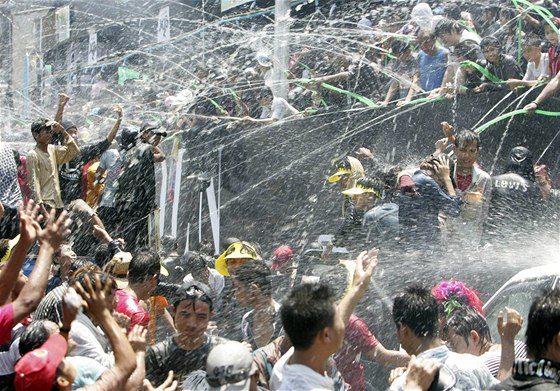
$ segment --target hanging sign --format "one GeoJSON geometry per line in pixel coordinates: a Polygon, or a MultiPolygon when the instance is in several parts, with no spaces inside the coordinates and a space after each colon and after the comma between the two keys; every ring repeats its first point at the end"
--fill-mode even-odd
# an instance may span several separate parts
{"type": "Polygon", "coordinates": [[[166,41],[170,39],[170,28],[169,11],[169,7],[167,6],[160,9],[159,13],[158,22],[158,42],[166,41]]]}
{"type": "Polygon", "coordinates": [[[88,65],[94,65],[97,61],[97,33],[95,32],[90,32],[89,35],[88,57],[88,65]]]}

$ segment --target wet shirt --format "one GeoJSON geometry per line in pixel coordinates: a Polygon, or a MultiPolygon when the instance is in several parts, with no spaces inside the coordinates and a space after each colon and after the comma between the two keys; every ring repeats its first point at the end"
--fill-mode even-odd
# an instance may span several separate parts
{"type": "Polygon", "coordinates": [[[560,69],[560,45],[556,47],[552,46],[548,49],[549,65],[549,72],[551,77],[557,76],[556,75],[560,69]]]}
{"type": "Polygon", "coordinates": [[[0,142],[0,202],[5,205],[15,208],[22,199],[18,178],[17,166],[15,161],[14,152],[6,145],[0,142]]]}
{"type": "Polygon", "coordinates": [[[520,359],[515,361],[512,372],[512,376],[501,383],[491,388],[493,390],[513,390],[540,391],[557,390],[560,388],[558,376],[560,372],[560,363],[545,359],[536,360],[520,359]]]}
{"type": "Polygon", "coordinates": [[[188,374],[196,370],[205,370],[206,366],[206,361],[209,351],[218,344],[226,342],[227,339],[215,336],[205,335],[205,341],[199,348],[188,351],[181,348],[176,344],[174,337],[169,337],[164,341],[148,348],[145,361],[146,365],[146,378],[154,384],[161,384],[167,377],[170,370],[174,370],[174,379],[181,383],[188,374]]]}
{"type": "MultiPolygon", "coordinates": [[[[418,358],[425,359],[430,359],[445,365],[452,371],[456,378],[455,385],[449,390],[457,391],[484,390],[498,383],[485,366],[480,358],[476,356],[468,354],[460,354],[452,352],[445,346],[427,350],[417,355],[418,358]]],[[[389,390],[403,390],[406,380],[406,375],[402,375],[394,380],[389,390]]]]}
{"type": "Polygon", "coordinates": [[[550,76],[549,64],[549,60],[548,53],[541,53],[540,61],[538,66],[536,66],[534,61],[528,62],[526,72],[522,80],[529,81],[536,80],[542,77],[546,77],[550,76]]]}
{"type": "MultiPolygon", "coordinates": [[[[511,79],[521,79],[523,75],[521,69],[512,56],[502,54],[500,57],[500,61],[498,65],[488,62],[486,68],[491,74],[492,74],[502,81],[505,81],[511,79]]],[[[503,84],[490,84],[488,88],[490,90],[496,90],[508,88],[503,84]]],[[[484,80],[488,82],[490,80],[484,80]]]]}
{"type": "Polygon", "coordinates": [[[149,319],[149,315],[146,309],[142,307],[138,299],[134,296],[128,292],[124,290],[118,290],[115,292],[116,306],[116,312],[122,313],[130,318],[130,325],[129,332],[136,324],[147,328],[149,319]]]}
{"type": "Polygon", "coordinates": [[[432,57],[423,51],[420,51],[418,55],[418,65],[420,84],[421,88],[425,91],[430,91],[440,87],[446,70],[448,50],[440,47],[432,57]]]}
{"type": "Polygon", "coordinates": [[[119,151],[115,149],[109,149],[102,154],[99,164],[100,169],[106,170],[105,186],[99,205],[105,207],[113,207],[114,198],[118,188],[118,180],[122,170],[122,160],[119,151]]]}
{"type": "MultiPolygon", "coordinates": [[[[259,349],[259,347],[255,338],[253,331],[255,320],[255,310],[252,310],[244,314],[241,323],[241,329],[243,337],[243,341],[251,344],[253,350],[259,349]]],[[[269,343],[277,338],[283,334],[283,330],[282,323],[280,315],[280,304],[276,302],[274,304],[274,321],[272,325],[273,329],[273,333],[267,343],[269,343]]]]}
{"type": "Polygon", "coordinates": [[[362,353],[366,353],[374,349],[378,346],[379,342],[366,325],[359,317],[352,315],[346,328],[343,345],[339,352],[334,356],[337,366],[345,381],[351,386],[351,390],[364,390],[364,367],[361,358],[362,353]]]}
{"type": "Polygon", "coordinates": [[[78,154],[80,150],[73,139],[69,137],[66,144],[62,146],[48,145],[46,152],[36,148],[28,152],[26,159],[28,174],[28,179],[30,194],[30,198],[35,200],[36,203],[43,203],[53,208],[63,208],[64,204],[61,195],[60,184],[58,172],[58,166],[70,161],[78,154]]]}

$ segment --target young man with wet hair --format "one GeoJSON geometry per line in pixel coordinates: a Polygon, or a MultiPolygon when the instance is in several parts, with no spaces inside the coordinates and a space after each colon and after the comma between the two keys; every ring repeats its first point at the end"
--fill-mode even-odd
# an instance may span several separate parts
{"type": "Polygon", "coordinates": [[[335,294],[329,286],[321,283],[308,283],[297,286],[288,295],[282,304],[281,313],[282,322],[285,331],[294,346],[274,366],[271,382],[271,389],[280,391],[297,390],[303,391],[321,389],[334,390],[334,382],[325,372],[327,362],[330,356],[341,348],[343,342],[345,327],[358,301],[364,294],[369,284],[372,273],[377,263],[377,248],[369,251],[362,252],[357,259],[352,284],[346,296],[337,305],[335,294]]]}
{"type": "Polygon", "coordinates": [[[484,56],[487,61],[486,70],[492,75],[500,81],[491,80],[489,77],[485,76],[485,82],[474,90],[478,92],[483,91],[491,91],[502,90],[506,88],[505,81],[512,79],[520,79],[523,74],[515,59],[511,56],[503,53],[501,41],[494,37],[485,37],[480,44],[481,49],[484,56]]]}
{"type": "Polygon", "coordinates": [[[541,52],[542,41],[540,37],[532,35],[526,38],[523,43],[522,48],[523,56],[528,63],[525,74],[522,80],[516,79],[507,80],[506,83],[510,89],[514,89],[520,86],[531,87],[546,81],[550,78],[549,61],[548,53],[541,52]]]}
{"type": "MultiPolygon", "coordinates": [[[[419,358],[434,360],[447,367],[452,371],[456,379],[454,389],[467,390],[482,390],[495,385],[497,382],[479,358],[470,355],[451,352],[438,336],[438,305],[435,298],[428,289],[421,286],[411,286],[393,300],[393,319],[397,328],[397,337],[404,350],[410,355],[415,355],[419,358]]],[[[406,384],[405,375],[402,375],[393,380],[390,390],[404,390],[406,384]]]]}
{"type": "Polygon", "coordinates": [[[128,269],[128,286],[124,289],[117,290],[115,294],[116,302],[116,312],[122,313],[130,318],[130,329],[136,324],[147,328],[149,320],[149,316],[148,312],[140,302],[148,300],[152,291],[156,288],[159,278],[161,266],[159,256],[154,252],[149,251],[136,253],[131,260],[128,269]]]}
{"type": "Polygon", "coordinates": [[[527,355],[529,359],[520,359],[515,361],[512,376],[492,389],[499,390],[558,390],[560,381],[560,289],[544,291],[537,296],[530,307],[526,335],[527,355]]]}
{"type": "Polygon", "coordinates": [[[271,342],[283,334],[282,322],[280,316],[280,304],[275,301],[272,297],[272,290],[271,273],[270,268],[262,261],[256,260],[240,266],[237,270],[233,280],[234,284],[235,299],[239,305],[251,309],[244,314],[241,323],[241,329],[244,341],[250,344],[254,350],[264,346],[271,342]]]}
{"type": "Polygon", "coordinates": [[[201,284],[184,286],[177,291],[173,304],[174,322],[177,334],[169,337],[164,341],[148,348],[146,355],[146,378],[158,384],[165,380],[170,370],[174,370],[174,378],[180,382],[193,371],[205,369],[207,356],[214,346],[227,341],[223,338],[209,334],[207,330],[210,319],[213,314],[213,302],[206,288],[201,284]]]}
{"type": "Polygon", "coordinates": [[[31,132],[36,142],[36,147],[27,153],[26,161],[28,184],[30,192],[30,198],[36,201],[45,217],[51,209],[62,210],[64,205],[61,195],[58,167],[74,158],[79,154],[80,150],[75,141],[61,124],[55,121],[44,119],[40,119],[33,122],[31,126],[31,132]],[[63,145],[57,146],[51,144],[51,139],[53,132],[62,134],[63,140],[63,145]]]}
{"type": "Polygon", "coordinates": [[[385,106],[391,102],[394,98],[399,99],[403,99],[403,103],[411,100],[412,96],[420,87],[417,87],[418,77],[417,63],[410,46],[406,41],[394,40],[391,45],[391,52],[397,59],[391,70],[399,78],[395,78],[391,83],[384,100],[378,104],[385,106]]]}

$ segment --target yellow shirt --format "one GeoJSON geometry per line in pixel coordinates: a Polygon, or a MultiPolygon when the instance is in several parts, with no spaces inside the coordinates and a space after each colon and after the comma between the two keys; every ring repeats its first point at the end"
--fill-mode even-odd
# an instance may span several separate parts
{"type": "Polygon", "coordinates": [[[61,198],[60,185],[58,173],[58,166],[70,161],[78,155],[80,150],[73,138],[69,137],[64,146],[57,146],[49,144],[46,153],[37,147],[27,153],[26,161],[28,182],[30,193],[30,198],[37,203],[42,203],[54,208],[63,208],[64,206],[61,198]]]}

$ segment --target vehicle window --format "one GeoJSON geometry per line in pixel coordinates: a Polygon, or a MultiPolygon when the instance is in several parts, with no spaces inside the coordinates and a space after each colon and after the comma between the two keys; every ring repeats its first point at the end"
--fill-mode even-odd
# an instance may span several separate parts
{"type": "Polygon", "coordinates": [[[515,338],[519,340],[524,340],[527,322],[527,318],[531,304],[534,298],[541,290],[553,287],[555,276],[547,276],[547,277],[520,282],[512,285],[508,287],[501,292],[500,296],[495,298],[486,308],[486,317],[494,342],[499,343],[499,338],[496,325],[499,311],[504,309],[505,306],[515,309],[521,313],[524,320],[523,327],[515,338]]]}

